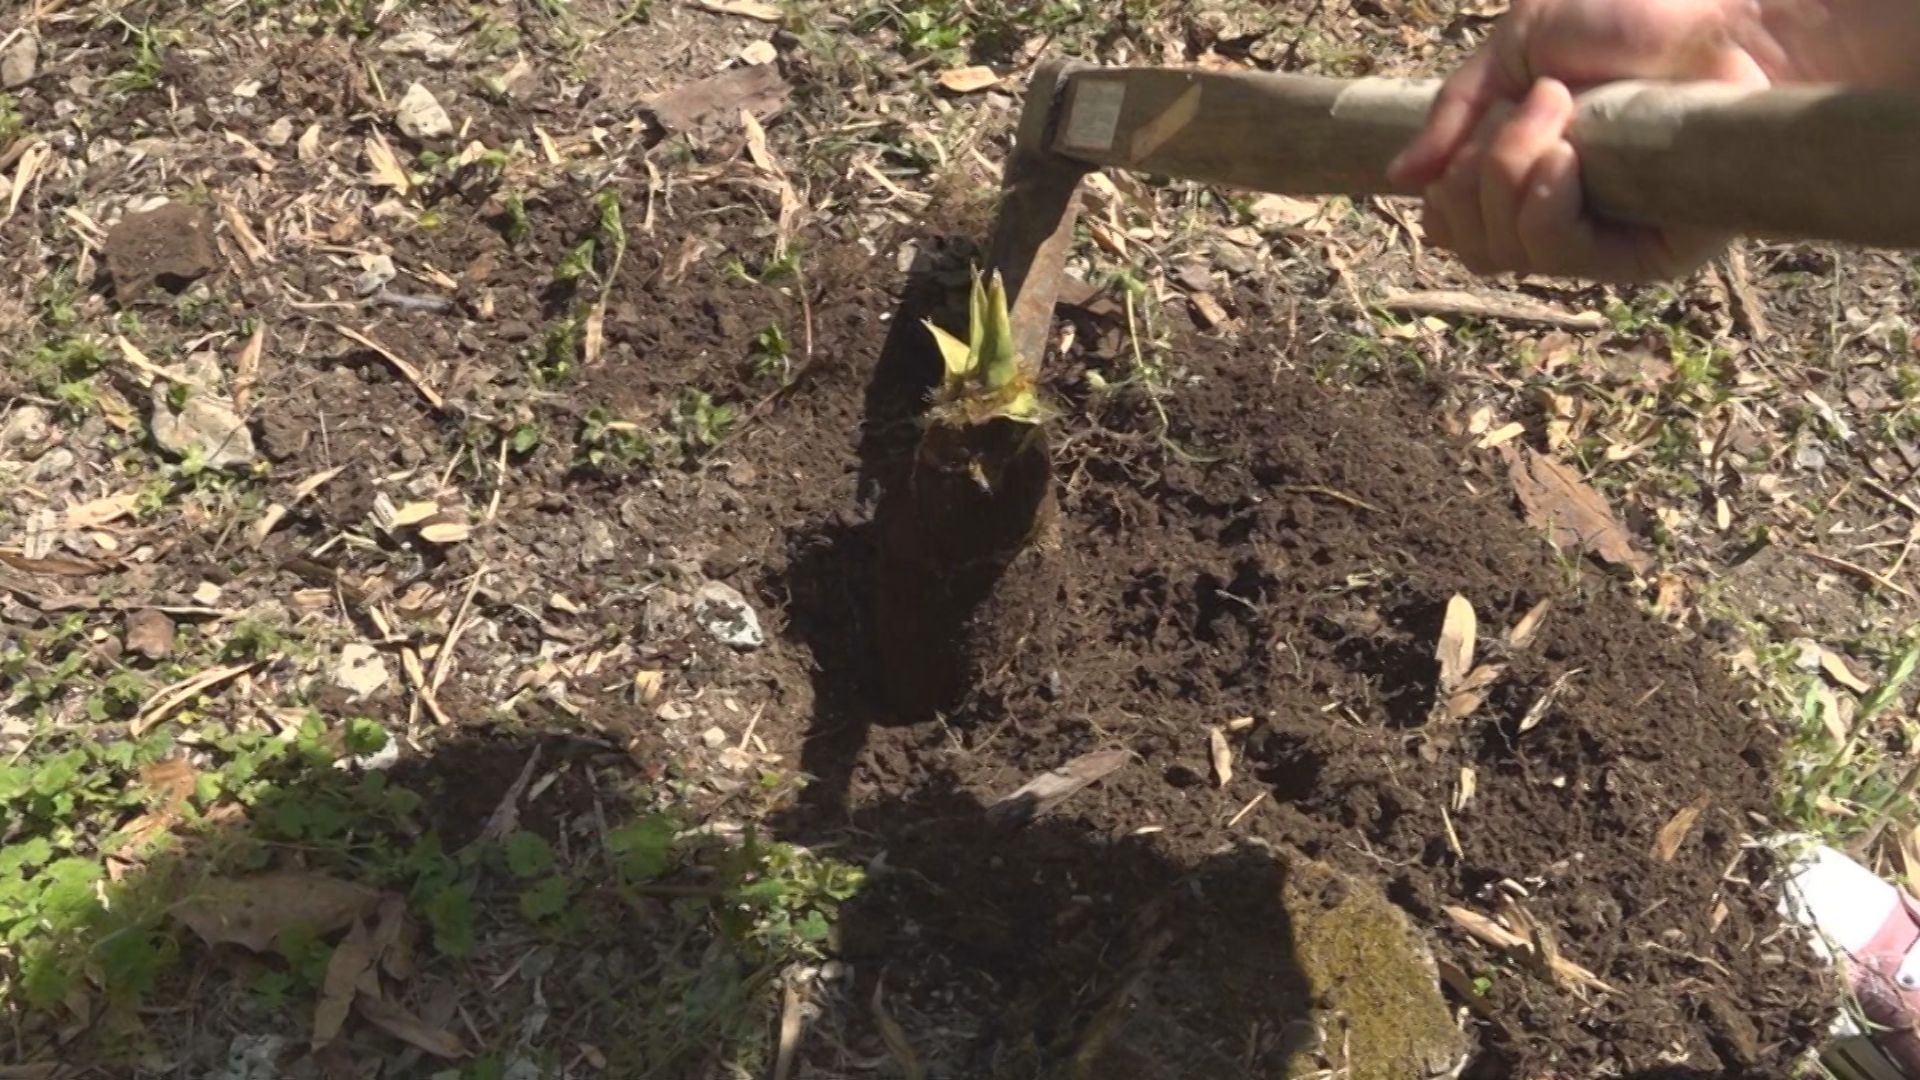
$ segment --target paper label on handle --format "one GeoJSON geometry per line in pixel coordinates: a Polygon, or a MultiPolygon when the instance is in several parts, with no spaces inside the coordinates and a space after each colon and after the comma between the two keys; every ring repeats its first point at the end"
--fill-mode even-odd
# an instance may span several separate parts
{"type": "Polygon", "coordinates": [[[1126,93],[1124,85],[1120,80],[1082,79],[1076,83],[1067,116],[1063,125],[1063,149],[1105,152],[1112,148],[1119,123],[1126,93]]]}

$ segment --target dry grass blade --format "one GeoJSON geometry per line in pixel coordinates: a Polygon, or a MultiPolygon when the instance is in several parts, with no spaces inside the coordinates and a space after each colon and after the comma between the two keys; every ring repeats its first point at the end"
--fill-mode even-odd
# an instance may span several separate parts
{"type": "Polygon", "coordinates": [[[1223,788],[1229,785],[1233,777],[1233,751],[1224,731],[1217,727],[1211,727],[1208,732],[1209,757],[1216,785],[1223,788]]]}
{"type": "MultiPolygon", "coordinates": [[[[1463,907],[1449,906],[1443,910],[1457,928],[1488,946],[1526,958],[1541,957],[1538,935],[1531,939],[1510,929],[1493,919],[1463,907]]],[[[1555,984],[1612,993],[1617,991],[1591,971],[1555,952],[1553,956],[1542,958],[1555,984]]]]}
{"type": "Polygon", "coordinates": [[[1477,643],[1477,618],[1471,603],[1462,596],[1456,594],[1448,600],[1435,654],[1439,665],[1438,686],[1442,696],[1450,695],[1463,684],[1472,666],[1477,643]]]}
{"type": "Polygon", "coordinates": [[[260,363],[263,355],[266,331],[265,323],[256,324],[253,332],[236,359],[232,395],[236,411],[245,413],[254,386],[257,380],[260,363]]]}
{"type": "Polygon", "coordinates": [[[908,1080],[926,1080],[927,1070],[918,1057],[902,1027],[886,1008],[884,1002],[884,984],[877,981],[871,1003],[873,1015],[889,1054],[908,1080]]]}
{"type": "Polygon", "coordinates": [[[126,363],[152,380],[161,380],[198,390],[202,389],[201,383],[191,377],[156,364],[122,335],[116,335],[114,343],[126,363]]]}
{"type": "MultiPolygon", "coordinates": [[[[136,739],[198,696],[208,690],[262,665],[265,661],[252,661],[212,667],[182,679],[160,690],[145,704],[129,723],[129,734],[136,739]]],[[[269,659],[279,659],[277,654],[269,659]]]]}
{"type": "Polygon", "coordinates": [[[1521,719],[1517,727],[1517,732],[1523,734],[1538,726],[1544,719],[1549,709],[1571,679],[1575,676],[1582,673],[1583,669],[1572,669],[1557,677],[1554,681],[1528,709],[1521,719]]]}
{"type": "Polygon", "coordinates": [[[416,367],[385,346],[357,331],[338,324],[328,324],[341,336],[374,352],[394,367],[416,390],[435,411],[444,411],[445,403],[441,395],[430,386],[416,367]]]}
{"type": "Polygon", "coordinates": [[[768,23],[779,23],[783,17],[782,11],[777,5],[756,0],[691,0],[692,6],[709,13],[735,16],[768,23]]]}
{"type": "Polygon", "coordinates": [[[371,181],[375,186],[391,187],[403,196],[413,189],[411,177],[401,164],[396,153],[381,135],[375,134],[368,137],[364,144],[366,156],[372,170],[371,181]]]}
{"type": "Polygon", "coordinates": [[[1654,856],[1662,863],[1672,862],[1691,833],[1698,820],[1711,804],[1711,794],[1702,794],[1695,801],[1678,811],[1659,831],[1653,849],[1654,856]]]}
{"type": "Polygon", "coordinates": [[[467,1057],[469,1052],[460,1038],[451,1032],[431,1026],[400,1006],[377,997],[362,994],[356,998],[355,1007],[363,1018],[398,1039],[437,1057],[452,1060],[467,1057]]]}

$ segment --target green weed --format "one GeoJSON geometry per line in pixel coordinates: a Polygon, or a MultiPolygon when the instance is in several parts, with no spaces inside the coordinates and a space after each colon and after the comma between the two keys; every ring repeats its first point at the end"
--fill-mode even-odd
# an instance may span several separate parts
{"type": "Polygon", "coordinates": [[[685,448],[691,453],[712,449],[722,442],[737,419],[737,411],[733,406],[715,402],[709,394],[700,390],[688,390],[677,405],[672,415],[672,430],[685,448]]]}
{"type": "Polygon", "coordinates": [[[577,439],[578,461],[581,467],[603,476],[618,477],[652,465],[655,459],[655,447],[646,434],[635,424],[615,419],[602,409],[592,409],[583,418],[577,439]]]}

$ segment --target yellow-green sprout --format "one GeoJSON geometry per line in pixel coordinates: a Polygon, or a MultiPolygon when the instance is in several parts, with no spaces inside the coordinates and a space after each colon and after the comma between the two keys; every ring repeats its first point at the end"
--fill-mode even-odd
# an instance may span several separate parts
{"type": "Polygon", "coordinates": [[[1000,418],[1023,423],[1038,423],[1044,416],[1030,373],[1015,350],[1006,293],[1001,276],[996,272],[988,284],[976,270],[971,287],[969,333],[965,341],[927,321],[943,359],[944,373],[936,404],[936,414],[947,420],[973,424],[1000,418]]]}

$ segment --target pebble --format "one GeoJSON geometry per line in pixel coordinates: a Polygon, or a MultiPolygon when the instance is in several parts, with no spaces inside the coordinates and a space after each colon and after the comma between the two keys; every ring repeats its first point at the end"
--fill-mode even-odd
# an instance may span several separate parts
{"type": "Polygon", "coordinates": [[[35,446],[46,441],[51,431],[51,415],[47,409],[31,404],[23,404],[8,414],[0,424],[0,452],[17,448],[35,446]]]}
{"type": "Polygon", "coordinates": [[[71,472],[77,462],[75,454],[66,447],[54,447],[41,456],[25,473],[25,481],[34,484],[46,484],[56,480],[71,472]]]}
{"type": "Polygon", "coordinates": [[[0,89],[11,90],[24,86],[36,76],[39,56],[39,44],[36,34],[21,32],[0,56],[0,89]]]}
{"type": "Polygon", "coordinates": [[[163,449],[183,459],[195,451],[207,466],[222,468],[252,465],[258,457],[251,431],[230,405],[208,394],[193,394],[177,413],[173,410],[164,391],[155,388],[150,425],[155,442],[163,449]]]}
{"type": "Polygon", "coordinates": [[[431,92],[421,82],[410,85],[396,107],[395,121],[402,132],[415,139],[428,139],[444,137],[453,133],[454,126],[450,117],[431,92]]]}
{"type": "Polygon", "coordinates": [[[737,589],[720,582],[708,581],[694,595],[694,619],[720,642],[741,651],[751,651],[765,646],[765,638],[758,616],[749,602],[737,589]]]}

